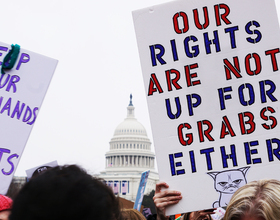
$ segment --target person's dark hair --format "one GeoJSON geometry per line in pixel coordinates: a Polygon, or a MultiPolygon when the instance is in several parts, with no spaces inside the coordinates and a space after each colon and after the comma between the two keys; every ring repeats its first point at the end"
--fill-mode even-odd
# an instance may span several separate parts
{"type": "MultiPolygon", "coordinates": [[[[187,212],[189,213],[185,213],[183,216],[182,220],[190,220],[190,214],[193,212],[187,212]]],[[[208,219],[212,219],[210,214],[209,216],[208,214],[208,219]]]]}
{"type": "Polygon", "coordinates": [[[183,216],[183,220],[189,220],[189,217],[191,212],[187,212],[189,213],[185,213],[183,216]]]}
{"type": "Polygon", "coordinates": [[[64,219],[71,220],[89,220],[93,219],[106,220],[116,220],[120,218],[120,211],[118,199],[116,198],[111,189],[107,186],[99,179],[95,178],[88,174],[82,169],[75,165],[71,165],[67,166],[58,166],[50,169],[27,182],[15,198],[11,214],[9,219],[12,220],[60,220],[64,219]]]}

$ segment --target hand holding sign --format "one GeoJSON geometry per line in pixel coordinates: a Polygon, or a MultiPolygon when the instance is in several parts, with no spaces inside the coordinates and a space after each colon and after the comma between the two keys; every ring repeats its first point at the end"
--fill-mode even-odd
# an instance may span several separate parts
{"type": "Polygon", "coordinates": [[[156,207],[157,213],[157,219],[159,220],[168,219],[168,217],[166,215],[166,207],[176,204],[182,199],[181,193],[177,191],[168,189],[169,187],[167,183],[163,182],[160,182],[156,184],[156,188],[154,198],[153,196],[154,203],[156,207]],[[163,188],[166,188],[166,190],[163,190],[163,188]]]}

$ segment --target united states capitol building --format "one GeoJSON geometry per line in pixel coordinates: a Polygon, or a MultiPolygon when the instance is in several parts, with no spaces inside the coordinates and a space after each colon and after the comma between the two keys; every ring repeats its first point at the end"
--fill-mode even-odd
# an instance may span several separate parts
{"type": "Polygon", "coordinates": [[[134,111],[135,109],[132,102],[132,95],[130,95],[130,102],[127,108],[127,116],[122,123],[119,124],[116,128],[113,136],[110,142],[110,150],[105,154],[106,160],[106,166],[104,171],[102,171],[98,177],[104,179],[107,185],[111,187],[115,194],[128,200],[135,201],[142,172],[150,170],[149,176],[144,194],[146,194],[155,189],[155,186],[159,179],[158,173],[155,170],[155,155],[151,150],[151,142],[147,135],[145,127],[135,118],[134,111]]]}

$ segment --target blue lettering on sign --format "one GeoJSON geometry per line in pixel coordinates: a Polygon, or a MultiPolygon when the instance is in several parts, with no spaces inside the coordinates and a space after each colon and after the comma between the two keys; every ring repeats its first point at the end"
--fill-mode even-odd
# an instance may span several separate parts
{"type": "Polygon", "coordinates": [[[175,167],[181,167],[182,165],[182,163],[180,162],[176,162],[175,164],[174,159],[174,158],[178,158],[183,157],[183,153],[181,151],[180,153],[170,154],[169,155],[169,159],[171,170],[171,172],[172,176],[177,175],[185,174],[185,170],[184,169],[178,170],[175,169],[175,167]]]}

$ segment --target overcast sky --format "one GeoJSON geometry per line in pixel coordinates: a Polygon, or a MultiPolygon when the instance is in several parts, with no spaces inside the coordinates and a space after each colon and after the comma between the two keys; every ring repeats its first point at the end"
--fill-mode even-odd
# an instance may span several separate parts
{"type": "MultiPolygon", "coordinates": [[[[9,44],[19,44],[22,48],[59,60],[58,65],[21,159],[15,175],[26,176],[25,170],[56,160],[62,165],[75,163],[81,165],[91,173],[97,173],[105,169],[105,154],[109,149],[109,142],[113,135],[115,128],[126,118],[126,108],[129,103],[129,97],[132,92],[136,118],[147,128],[148,136],[152,140],[152,136],[137,46],[132,17],[132,11],[170,1],[170,0],[111,0],[104,1],[90,0],[81,0],[77,1],[69,0],[1,0],[1,21],[0,41],[9,44]]],[[[280,2],[276,0],[278,12],[280,9],[280,2]]]]}

